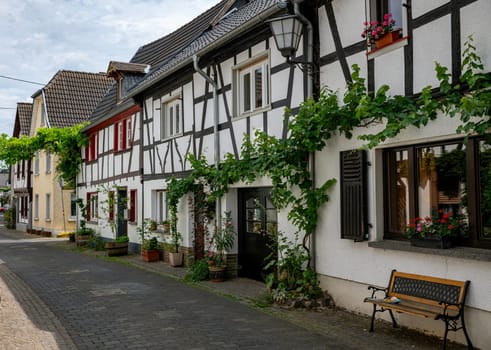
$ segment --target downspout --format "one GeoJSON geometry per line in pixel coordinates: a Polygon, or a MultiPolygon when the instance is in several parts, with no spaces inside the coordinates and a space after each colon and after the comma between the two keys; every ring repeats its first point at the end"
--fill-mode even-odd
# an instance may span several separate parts
{"type": "MultiPolygon", "coordinates": [[[[216,82],[201,69],[199,68],[198,63],[199,59],[197,55],[193,55],[193,63],[195,71],[199,73],[213,88],[213,104],[214,124],[213,128],[214,132],[214,159],[215,167],[218,171],[219,166],[220,156],[220,142],[218,126],[219,124],[218,101],[218,86],[216,82]]],[[[216,202],[216,226],[217,228],[221,227],[221,198],[218,198],[216,202]]]]}
{"type": "MultiPolygon", "coordinates": [[[[313,97],[313,50],[313,28],[312,24],[300,11],[300,4],[305,0],[291,0],[294,5],[294,13],[299,19],[306,27],[307,31],[307,44],[306,61],[308,65],[307,74],[307,94],[306,98],[309,99],[313,97]]],[[[310,233],[310,237],[311,265],[312,269],[316,272],[316,244],[315,237],[316,231],[310,233]]],[[[310,175],[312,183],[312,190],[315,190],[316,186],[315,181],[315,152],[311,152],[309,155],[309,167],[310,175]]]]}

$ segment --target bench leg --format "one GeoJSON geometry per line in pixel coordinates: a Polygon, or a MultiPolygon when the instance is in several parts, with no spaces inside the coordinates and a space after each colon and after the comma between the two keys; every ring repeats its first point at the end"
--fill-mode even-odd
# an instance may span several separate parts
{"type": "Polygon", "coordinates": [[[375,315],[377,311],[376,308],[376,304],[373,304],[373,311],[371,320],[371,324],[370,329],[369,331],[372,332],[374,331],[374,325],[375,315]]]}
{"type": "Polygon", "coordinates": [[[443,340],[443,345],[442,349],[445,350],[446,350],[447,334],[448,336],[449,327],[449,323],[447,319],[444,320],[445,324],[445,330],[443,340]]]}
{"type": "Polygon", "coordinates": [[[462,309],[461,320],[462,330],[463,330],[467,343],[468,349],[471,350],[473,349],[473,346],[469,336],[467,332],[463,315],[463,311],[462,309]]]}
{"type": "Polygon", "coordinates": [[[392,311],[390,308],[389,311],[392,321],[393,325],[393,328],[397,328],[398,326],[392,311]]]}

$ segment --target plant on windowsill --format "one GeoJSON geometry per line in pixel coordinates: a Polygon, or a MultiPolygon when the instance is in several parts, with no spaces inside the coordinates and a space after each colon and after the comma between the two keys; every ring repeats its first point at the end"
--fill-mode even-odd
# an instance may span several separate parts
{"type": "Polygon", "coordinates": [[[147,262],[152,262],[160,260],[160,247],[158,241],[156,237],[149,237],[151,233],[151,221],[148,219],[144,219],[141,226],[137,227],[137,231],[140,235],[141,247],[141,251],[142,259],[147,262]]]}
{"type": "Polygon", "coordinates": [[[235,233],[230,211],[225,211],[221,227],[216,229],[211,238],[210,245],[214,247],[217,253],[209,255],[212,259],[213,263],[209,264],[209,275],[211,280],[216,282],[225,280],[226,258],[226,252],[230,250],[233,247],[235,239],[235,233]]]}
{"type": "Polygon", "coordinates": [[[424,218],[418,217],[411,219],[407,226],[404,234],[410,241],[412,245],[422,247],[447,249],[452,247],[456,238],[460,236],[461,232],[465,232],[466,225],[464,216],[460,215],[453,216],[451,210],[445,211],[444,209],[440,209],[431,217],[428,216],[424,218]]]}
{"type": "MultiPolygon", "coordinates": [[[[77,246],[85,246],[91,238],[96,232],[91,228],[86,227],[86,220],[80,219],[80,226],[77,230],[75,234],[75,240],[77,246]]],[[[87,206],[82,199],[78,198],[76,202],[80,209],[82,219],[83,218],[87,218],[87,206]]]]}
{"type": "Polygon", "coordinates": [[[361,36],[367,40],[367,44],[372,50],[381,48],[390,44],[400,38],[400,29],[394,29],[395,21],[392,17],[392,13],[388,13],[384,14],[384,18],[382,22],[376,21],[372,21],[370,22],[366,21],[363,23],[364,27],[361,36]]]}

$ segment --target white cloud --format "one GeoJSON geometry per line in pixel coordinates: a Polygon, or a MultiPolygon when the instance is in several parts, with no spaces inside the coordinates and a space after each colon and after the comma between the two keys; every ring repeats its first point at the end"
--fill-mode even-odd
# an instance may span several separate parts
{"type": "MultiPolygon", "coordinates": [[[[94,72],[106,71],[109,60],[129,61],[138,48],[165,35],[183,25],[207,9],[216,4],[220,0],[187,0],[183,1],[167,0],[72,0],[68,1],[56,0],[1,0],[0,5],[0,36],[2,40],[2,49],[0,57],[0,75],[13,77],[36,82],[47,83],[58,70],[65,69],[94,72]]],[[[30,102],[30,97],[41,86],[0,78],[0,107],[16,108],[16,102],[30,102]]],[[[16,110],[0,109],[0,133],[11,134],[16,110]]]]}

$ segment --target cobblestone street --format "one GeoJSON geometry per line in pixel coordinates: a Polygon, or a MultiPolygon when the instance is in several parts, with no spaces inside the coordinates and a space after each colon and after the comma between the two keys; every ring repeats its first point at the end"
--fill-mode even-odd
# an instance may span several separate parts
{"type": "MultiPolygon", "coordinates": [[[[0,227],[0,307],[0,349],[160,349],[172,346],[182,349],[374,349],[438,349],[441,345],[440,340],[403,329],[393,329],[383,322],[377,325],[376,333],[367,333],[368,319],[338,310],[327,310],[323,312],[288,311],[270,307],[264,309],[253,307],[254,299],[264,291],[264,285],[248,279],[236,279],[222,283],[206,282],[191,286],[179,280],[187,271],[182,268],[172,268],[162,262],[149,264],[142,262],[140,257],[132,255],[111,261],[103,258],[103,253],[73,251],[73,244],[60,239],[42,239],[0,227]]],[[[452,344],[449,349],[460,349],[464,347],[452,344]]]]}

